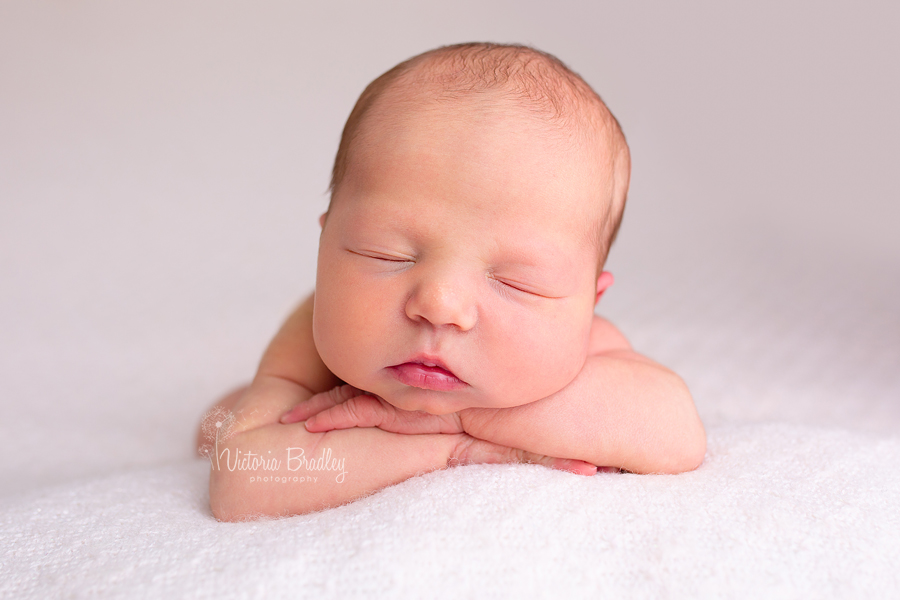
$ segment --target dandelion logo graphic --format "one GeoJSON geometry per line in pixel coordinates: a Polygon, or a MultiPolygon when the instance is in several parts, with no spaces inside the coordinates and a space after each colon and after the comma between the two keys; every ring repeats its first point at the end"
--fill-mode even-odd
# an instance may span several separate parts
{"type": "Polygon", "coordinates": [[[203,438],[207,440],[212,439],[212,443],[205,443],[199,449],[200,454],[207,457],[214,469],[219,469],[219,443],[225,441],[231,437],[236,419],[233,412],[220,406],[216,406],[206,413],[201,422],[201,430],[203,434],[203,438]]]}

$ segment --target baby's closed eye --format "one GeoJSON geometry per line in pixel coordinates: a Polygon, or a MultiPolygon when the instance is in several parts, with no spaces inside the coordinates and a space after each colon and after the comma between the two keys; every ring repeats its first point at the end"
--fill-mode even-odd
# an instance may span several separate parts
{"type": "Polygon", "coordinates": [[[492,273],[488,273],[488,277],[491,281],[496,282],[498,289],[504,290],[508,293],[519,293],[542,298],[552,299],[562,297],[557,295],[545,286],[541,286],[532,282],[506,277],[499,277],[492,273]]]}
{"type": "Polygon", "coordinates": [[[502,279],[491,276],[491,280],[500,284],[506,288],[528,294],[539,295],[532,289],[528,285],[521,283],[504,279],[502,279]]]}
{"type": "Polygon", "coordinates": [[[361,257],[385,262],[404,263],[411,263],[416,262],[414,258],[410,256],[399,254],[391,254],[377,251],[361,250],[354,250],[348,249],[347,251],[351,254],[361,257]]]}

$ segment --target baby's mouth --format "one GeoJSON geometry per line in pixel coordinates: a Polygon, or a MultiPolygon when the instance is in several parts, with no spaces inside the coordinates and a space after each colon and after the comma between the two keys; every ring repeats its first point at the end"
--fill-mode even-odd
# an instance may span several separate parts
{"type": "Polygon", "coordinates": [[[416,359],[386,368],[395,379],[406,385],[422,389],[437,391],[452,391],[465,388],[469,385],[459,378],[443,364],[437,361],[424,359],[416,359]]]}

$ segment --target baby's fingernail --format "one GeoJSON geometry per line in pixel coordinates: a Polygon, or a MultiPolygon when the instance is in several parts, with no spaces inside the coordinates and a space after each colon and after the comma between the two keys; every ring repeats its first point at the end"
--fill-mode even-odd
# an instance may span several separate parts
{"type": "Polygon", "coordinates": [[[296,422],[299,420],[295,418],[293,409],[283,415],[280,419],[281,424],[290,424],[296,422]]]}
{"type": "Polygon", "coordinates": [[[579,475],[590,476],[596,474],[598,468],[594,465],[580,460],[565,460],[564,463],[563,469],[571,473],[579,475]]]}
{"type": "Polygon", "coordinates": [[[596,474],[597,470],[596,466],[592,465],[581,465],[571,472],[579,475],[590,476],[596,474]]]}

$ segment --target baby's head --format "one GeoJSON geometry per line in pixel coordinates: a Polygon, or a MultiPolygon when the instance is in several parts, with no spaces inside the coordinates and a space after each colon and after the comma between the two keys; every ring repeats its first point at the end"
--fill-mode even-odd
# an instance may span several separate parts
{"type": "Polygon", "coordinates": [[[630,172],[629,150],[616,120],[589,86],[554,57],[519,45],[467,44],[436,49],[403,62],[374,81],[362,94],[346,124],[333,171],[331,205],[322,220],[314,321],[315,343],[325,363],[337,376],[402,408],[443,414],[471,407],[507,407],[532,402],[560,390],[578,374],[586,358],[594,305],[612,278],[601,269],[622,217],[630,172]]]}

